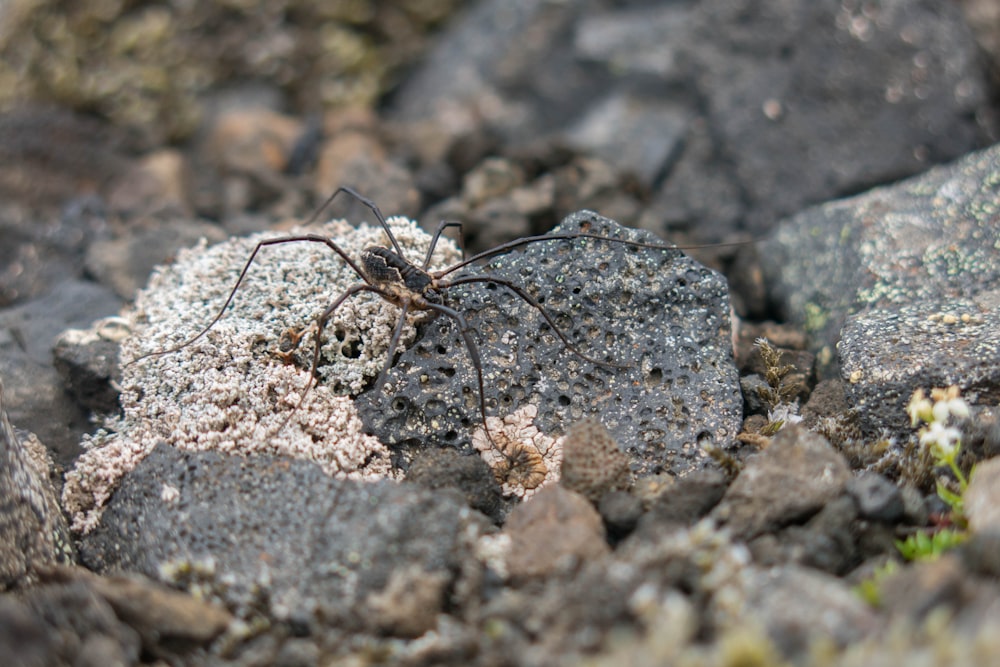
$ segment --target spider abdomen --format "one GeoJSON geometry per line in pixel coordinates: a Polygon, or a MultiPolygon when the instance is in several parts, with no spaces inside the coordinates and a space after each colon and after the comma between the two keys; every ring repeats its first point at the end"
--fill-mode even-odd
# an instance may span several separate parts
{"type": "Polygon", "coordinates": [[[367,278],[375,285],[384,286],[403,286],[410,291],[421,296],[428,289],[432,282],[431,276],[425,271],[409,262],[394,252],[386,248],[374,246],[365,249],[362,254],[362,265],[367,278]]]}

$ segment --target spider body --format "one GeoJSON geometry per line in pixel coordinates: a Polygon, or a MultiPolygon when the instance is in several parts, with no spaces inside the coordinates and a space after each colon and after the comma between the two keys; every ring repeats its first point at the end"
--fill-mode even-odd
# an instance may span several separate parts
{"type": "Polygon", "coordinates": [[[362,267],[366,276],[371,283],[399,298],[409,297],[415,299],[422,298],[434,303],[441,303],[441,297],[437,290],[433,288],[434,280],[430,273],[412,264],[393,251],[383,247],[373,246],[365,249],[362,255],[362,267]]]}

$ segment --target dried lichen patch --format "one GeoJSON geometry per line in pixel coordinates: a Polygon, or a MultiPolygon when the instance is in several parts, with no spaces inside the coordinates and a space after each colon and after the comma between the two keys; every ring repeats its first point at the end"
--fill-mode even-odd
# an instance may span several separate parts
{"type": "Polygon", "coordinates": [[[541,433],[533,422],[537,414],[537,406],[529,403],[503,418],[490,416],[486,420],[493,442],[488,439],[482,425],[472,434],[472,444],[494,472],[505,496],[517,496],[525,500],[544,486],[558,481],[562,455],[562,438],[556,439],[541,433]]]}
{"type": "MultiPolygon", "coordinates": [[[[361,279],[324,243],[300,242],[262,247],[225,315],[200,339],[177,352],[149,357],[123,368],[121,401],[124,415],[84,444],[86,450],[68,476],[63,501],[74,516],[73,529],[84,532],[95,525],[101,509],[121,476],[136,466],[160,440],[186,450],[213,450],[232,453],[284,455],[316,461],[329,474],[366,478],[394,476],[388,449],[374,437],[367,435],[352,400],[333,391],[358,392],[380,372],[399,310],[376,296],[360,295],[347,301],[330,322],[325,333],[320,382],[306,396],[316,328],[308,326],[343,291],[361,279]],[[284,363],[278,353],[283,335],[304,330],[295,364],[284,363]]],[[[122,343],[123,360],[183,343],[208,324],[222,306],[257,242],[278,235],[271,234],[231,240],[207,249],[203,245],[180,254],[175,265],[159,269],[128,314],[134,335],[122,343]]],[[[366,246],[387,244],[381,229],[338,222],[302,231],[329,236],[353,258],[366,246]]],[[[411,260],[422,258],[430,238],[408,219],[390,219],[397,240],[411,260]]],[[[442,241],[437,264],[455,261],[459,254],[452,244],[442,241]]],[[[415,334],[412,318],[403,333],[402,346],[408,344],[415,334]]]]}

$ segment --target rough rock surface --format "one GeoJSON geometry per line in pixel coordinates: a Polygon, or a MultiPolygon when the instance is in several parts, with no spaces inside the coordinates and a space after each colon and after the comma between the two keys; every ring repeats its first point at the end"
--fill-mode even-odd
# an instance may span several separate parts
{"type": "Polygon", "coordinates": [[[850,477],[850,471],[845,460],[823,437],[796,426],[790,426],[780,430],[767,448],[749,460],[714,511],[714,515],[728,525],[735,536],[746,539],[791,523],[800,521],[816,513],[827,503],[842,493],[850,477]]]}
{"type": "MultiPolygon", "coordinates": [[[[122,418],[110,421],[109,432],[97,432],[68,476],[63,501],[74,516],[74,530],[90,528],[119,477],[162,441],[188,449],[290,455],[319,462],[328,473],[382,478],[393,475],[389,450],[363,431],[360,418],[346,394],[359,391],[380,373],[399,310],[375,295],[361,294],[345,302],[326,326],[319,374],[323,379],[306,394],[313,362],[316,317],[345,290],[362,280],[332,249],[317,241],[275,244],[260,249],[224,315],[203,336],[181,349],[144,358],[140,355],[174,349],[204,329],[221,310],[257,243],[282,236],[269,233],[186,250],[172,266],[162,267],[125,316],[133,334],[122,342],[122,418]],[[290,332],[303,333],[297,347],[279,356],[290,332]]],[[[342,221],[291,232],[327,235],[354,259],[366,246],[387,244],[382,228],[364,224],[354,227],[342,221]]],[[[407,220],[392,218],[395,236],[413,260],[422,257],[431,238],[407,220]]],[[[438,243],[435,262],[453,261],[457,251],[448,241],[438,243]]],[[[403,347],[413,334],[412,320],[403,332],[403,347]]]]}
{"type": "Polygon", "coordinates": [[[0,381],[0,590],[35,581],[37,567],[59,562],[73,562],[75,555],[67,526],[49,477],[51,462],[45,448],[36,440],[21,440],[8,419],[4,398],[4,386],[0,381]]]}
{"type": "MultiPolygon", "coordinates": [[[[732,355],[726,283],[720,275],[698,264],[679,251],[633,247],[614,242],[581,238],[531,243],[522,251],[500,256],[481,269],[457,272],[454,277],[476,275],[510,281],[536,299],[580,352],[605,363],[598,365],[568,351],[535,309],[503,286],[475,284],[448,290],[449,303],[463,314],[473,331],[482,359],[487,416],[503,415],[527,404],[538,406],[534,425],[544,434],[560,434],[573,422],[586,416],[600,420],[631,458],[633,471],[643,475],[665,469],[678,475],[699,466],[707,459],[699,444],[706,439],[725,447],[739,430],[743,405],[732,355]]],[[[463,445],[480,425],[479,392],[475,372],[455,322],[440,316],[425,326],[419,341],[398,358],[381,393],[368,392],[358,397],[359,408],[371,432],[404,452],[410,447],[463,445]]],[[[624,228],[592,212],[582,211],[567,218],[553,233],[580,232],[649,243],[662,243],[650,234],[624,228]]]]}
{"type": "Polygon", "coordinates": [[[431,588],[453,585],[476,537],[489,528],[486,519],[448,494],[439,494],[411,485],[331,479],[313,463],[284,458],[227,456],[216,452],[186,452],[161,444],[126,477],[104,513],[99,527],[83,538],[80,557],[87,566],[101,573],[116,570],[139,572],[161,581],[204,591],[242,616],[258,609],[273,619],[313,626],[330,624],[343,628],[378,630],[394,624],[366,602],[369,595],[391,595],[406,583],[393,574],[418,568],[431,583],[445,577],[431,588]]]}
{"type": "Polygon", "coordinates": [[[985,130],[977,125],[976,111],[988,106],[987,81],[979,69],[975,44],[957,6],[930,0],[892,0],[876,5],[798,0],[748,3],[744,0],[715,0],[693,3],[541,3],[519,0],[512,2],[483,2],[450,26],[434,50],[394,98],[396,119],[447,119],[451,126],[470,133],[484,126],[511,144],[530,144],[553,134],[633,173],[656,193],[650,224],[751,224],[758,232],[808,204],[851,193],[913,173],[989,143],[985,130]]]}
{"type": "Polygon", "coordinates": [[[561,570],[573,570],[583,562],[604,557],[610,553],[605,537],[605,530],[597,510],[581,495],[556,485],[543,490],[513,510],[503,530],[512,539],[507,564],[510,576],[516,579],[549,576],[561,570]]]}
{"type": "Polygon", "coordinates": [[[972,402],[994,405],[1000,398],[1000,344],[995,333],[1000,327],[1000,211],[996,208],[1000,190],[1000,148],[992,147],[894,186],[879,188],[859,196],[813,208],[791,218],[765,246],[764,253],[772,258],[764,266],[787,316],[807,327],[820,358],[830,362],[835,344],[848,399],[865,433],[887,428],[900,435],[910,431],[905,405],[916,388],[953,385],[979,396],[972,402]]]}

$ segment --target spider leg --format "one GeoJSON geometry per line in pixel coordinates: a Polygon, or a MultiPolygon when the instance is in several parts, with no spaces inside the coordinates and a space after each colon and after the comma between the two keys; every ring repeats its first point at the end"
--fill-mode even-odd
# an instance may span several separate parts
{"type": "Polygon", "coordinates": [[[221,319],[232,302],[239,287],[242,283],[261,248],[267,246],[293,242],[313,242],[325,244],[341,257],[359,277],[368,282],[363,271],[352,258],[332,240],[324,236],[316,234],[301,235],[281,237],[262,241],[257,244],[243,268],[235,284],[224,303],[210,323],[195,335],[178,345],[168,349],[144,354],[126,363],[123,367],[127,367],[149,357],[174,353],[195,342],[203,336],[221,319]]]}
{"type": "MultiPolygon", "coordinates": [[[[422,267],[426,272],[439,239],[444,230],[450,227],[457,227],[460,231],[463,223],[456,221],[441,221],[438,226],[432,238],[422,265],[422,267]]],[[[465,257],[464,246],[461,234],[459,234],[459,239],[462,246],[462,256],[465,257]]]]}
{"type": "Polygon", "coordinates": [[[336,197],[342,193],[346,193],[370,210],[386,233],[397,255],[401,257],[405,256],[390,228],[385,217],[377,206],[374,201],[362,195],[353,188],[345,186],[341,186],[336,189],[310,217],[306,223],[306,225],[312,224],[326,208],[330,206],[336,197]]]}
{"type": "Polygon", "coordinates": [[[496,450],[507,458],[507,454],[497,445],[490,432],[486,417],[486,407],[484,393],[484,383],[482,371],[482,361],[476,344],[470,334],[471,328],[463,315],[456,310],[442,304],[426,303],[427,308],[441,313],[449,317],[457,323],[476,373],[479,393],[479,404],[481,421],[486,437],[496,450]]]}
{"type": "Polygon", "coordinates": [[[398,321],[393,333],[387,353],[386,360],[375,383],[373,390],[377,393],[380,391],[386,380],[388,372],[392,365],[393,360],[406,320],[406,316],[410,309],[412,303],[406,302],[401,306],[401,310],[398,321]]]}
{"type": "Polygon", "coordinates": [[[513,292],[540,313],[569,351],[581,358],[589,362],[603,367],[624,369],[632,367],[628,365],[622,365],[598,360],[585,354],[569,341],[567,337],[542,305],[522,288],[511,282],[494,277],[466,277],[442,283],[441,287],[448,287],[456,285],[475,283],[493,283],[505,287],[513,292]]]}
{"type": "Polygon", "coordinates": [[[350,297],[364,291],[372,292],[386,298],[387,294],[378,288],[362,283],[353,286],[344,291],[334,302],[330,304],[316,320],[317,328],[315,338],[313,360],[309,381],[298,402],[288,414],[278,429],[275,434],[279,433],[288,423],[292,417],[304,403],[309,393],[316,383],[323,341],[323,331],[328,320],[339,307],[350,297]]]}

